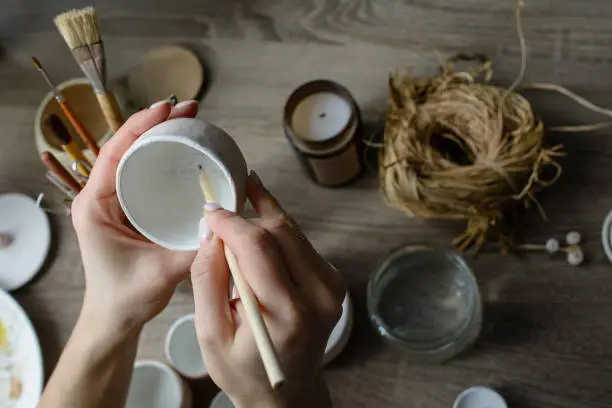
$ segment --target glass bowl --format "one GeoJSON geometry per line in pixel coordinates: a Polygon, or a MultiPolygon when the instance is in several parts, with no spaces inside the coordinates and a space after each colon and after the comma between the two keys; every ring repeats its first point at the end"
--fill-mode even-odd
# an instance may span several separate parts
{"type": "Polygon", "coordinates": [[[376,269],[370,277],[367,290],[367,304],[370,318],[380,335],[389,342],[402,348],[411,360],[421,362],[440,362],[450,359],[471,345],[478,337],[482,323],[482,308],[480,294],[475,277],[463,258],[453,252],[443,251],[423,246],[412,246],[398,249],[386,258],[376,269]]]}

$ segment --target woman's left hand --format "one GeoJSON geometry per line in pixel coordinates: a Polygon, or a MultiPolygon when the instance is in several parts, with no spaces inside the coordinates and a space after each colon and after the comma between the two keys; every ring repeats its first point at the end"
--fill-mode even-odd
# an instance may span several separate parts
{"type": "Polygon", "coordinates": [[[188,275],[195,253],[169,251],[151,242],[132,229],[122,211],[117,197],[115,177],[119,161],[133,142],[150,128],[166,120],[179,117],[194,117],[197,112],[197,102],[187,101],[172,108],[169,103],[159,103],[130,117],[102,149],[93,169],[88,183],[76,198],[72,206],[72,217],[81,250],[85,271],[86,287],[82,315],[87,321],[96,322],[96,326],[112,332],[126,334],[139,331],[143,325],[162,311],[169,302],[178,283],[188,275]]]}

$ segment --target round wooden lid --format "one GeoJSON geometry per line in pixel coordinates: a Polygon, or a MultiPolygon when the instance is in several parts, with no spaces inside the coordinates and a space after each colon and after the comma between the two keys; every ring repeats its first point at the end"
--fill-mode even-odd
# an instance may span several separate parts
{"type": "Polygon", "coordinates": [[[204,83],[204,69],[198,57],[191,51],[183,46],[172,45],[153,50],[144,56],[137,66],[129,70],[125,77],[118,81],[124,86],[129,101],[137,108],[144,108],[149,106],[153,103],[167,98],[171,95],[175,95],[179,101],[194,99],[199,95],[204,83]]]}

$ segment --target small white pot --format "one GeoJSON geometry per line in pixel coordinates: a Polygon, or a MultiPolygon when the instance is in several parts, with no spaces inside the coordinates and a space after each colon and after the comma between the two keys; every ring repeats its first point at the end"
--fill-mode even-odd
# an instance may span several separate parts
{"type": "Polygon", "coordinates": [[[177,371],[186,378],[193,379],[200,379],[208,376],[207,368],[203,360],[196,333],[195,328],[194,314],[188,314],[176,320],[170,327],[167,334],[165,342],[165,354],[168,361],[173,367],[177,371]]]}
{"type": "Polygon", "coordinates": [[[116,182],[119,201],[128,219],[140,233],[153,242],[172,250],[195,250],[199,248],[198,223],[203,214],[202,207],[205,202],[198,182],[199,166],[204,169],[217,196],[216,201],[227,210],[240,213],[244,207],[247,172],[246,162],[236,142],[224,131],[199,119],[180,118],[163,122],[143,134],[128,150],[121,160],[117,172],[116,182]]]}
{"type": "Polygon", "coordinates": [[[167,365],[157,361],[151,360],[143,360],[136,362],[129,390],[125,408],[192,408],[192,396],[191,391],[182,378],[171,368],[167,365]]]}
{"type": "Polygon", "coordinates": [[[222,391],[220,391],[214,398],[209,406],[209,408],[233,408],[235,407],[232,403],[228,396],[222,391]]]}
{"type": "Polygon", "coordinates": [[[325,350],[323,362],[325,366],[340,354],[347,344],[351,334],[353,326],[353,309],[348,290],[342,304],[342,314],[335,326],[329,337],[325,350]]]}

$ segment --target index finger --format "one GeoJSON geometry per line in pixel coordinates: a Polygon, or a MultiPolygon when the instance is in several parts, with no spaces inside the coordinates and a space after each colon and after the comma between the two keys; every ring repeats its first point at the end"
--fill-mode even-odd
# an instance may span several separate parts
{"type": "Polygon", "coordinates": [[[208,212],[206,219],[210,228],[228,247],[235,255],[242,274],[258,300],[265,307],[273,306],[274,308],[286,306],[288,301],[295,295],[295,287],[288,273],[284,258],[274,237],[265,229],[245,219],[238,215],[222,209],[217,209],[208,212]]]}

